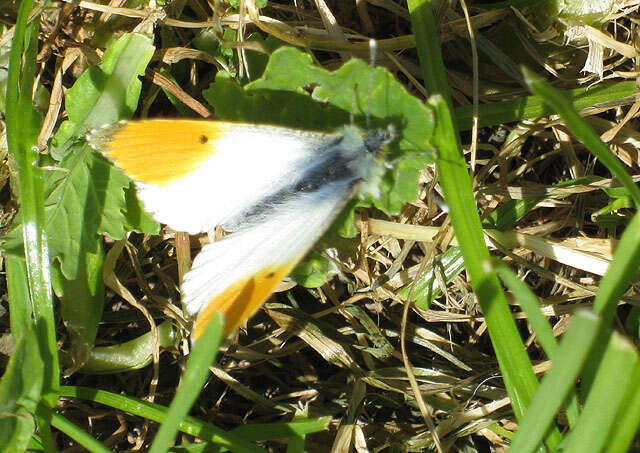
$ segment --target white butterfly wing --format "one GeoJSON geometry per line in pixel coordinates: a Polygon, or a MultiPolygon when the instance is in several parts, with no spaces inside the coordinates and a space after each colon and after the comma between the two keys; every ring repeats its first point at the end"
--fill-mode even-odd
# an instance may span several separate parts
{"type": "Polygon", "coordinates": [[[193,333],[196,339],[202,334],[212,314],[217,311],[223,313],[225,320],[225,334],[230,333],[255,312],[283,278],[287,276],[329,226],[348,200],[350,189],[348,184],[334,184],[312,194],[303,194],[272,205],[269,214],[256,223],[252,223],[236,232],[204,247],[194,260],[192,269],[185,275],[182,287],[182,297],[188,314],[197,317],[193,333]]]}
{"type": "Polygon", "coordinates": [[[154,119],[148,120],[123,122],[94,131],[89,137],[90,143],[132,178],[136,183],[139,197],[146,209],[159,221],[178,231],[185,231],[191,234],[209,231],[218,225],[224,224],[239,213],[248,210],[260,200],[261,195],[275,192],[299,178],[306,162],[313,158],[314,151],[336,138],[330,135],[276,127],[201,120],[154,119]]]}

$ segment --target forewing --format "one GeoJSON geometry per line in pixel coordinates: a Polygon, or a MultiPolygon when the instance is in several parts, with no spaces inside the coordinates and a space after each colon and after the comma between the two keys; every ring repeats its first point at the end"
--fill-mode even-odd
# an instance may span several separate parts
{"type": "Polygon", "coordinates": [[[312,156],[315,149],[334,139],[329,135],[275,127],[202,120],[169,120],[156,119],[123,122],[91,132],[89,142],[135,181],[139,197],[147,210],[159,221],[178,231],[185,231],[193,234],[208,231],[254,206],[263,198],[277,192],[303,173],[305,164],[312,156]]]}

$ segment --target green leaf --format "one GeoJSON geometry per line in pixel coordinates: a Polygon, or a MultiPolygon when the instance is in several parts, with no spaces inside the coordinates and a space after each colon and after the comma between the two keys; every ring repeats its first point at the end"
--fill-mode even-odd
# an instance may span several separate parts
{"type": "MultiPolygon", "coordinates": [[[[79,370],[79,372],[90,374],[107,374],[120,373],[140,369],[148,365],[152,362],[152,357],[154,345],[153,337],[150,331],[132,340],[119,344],[108,346],[95,347],[90,350],[86,362],[79,370]]],[[[174,330],[171,321],[165,321],[157,326],[158,336],[158,343],[161,348],[167,348],[174,344],[175,340],[174,335],[174,330]]]]}
{"type": "MultiPolygon", "coordinates": [[[[136,230],[153,234],[158,232],[159,226],[141,207],[131,187],[129,178],[86,145],[74,146],[60,164],[58,171],[50,173],[45,185],[45,191],[48,195],[45,202],[46,228],[49,240],[49,252],[53,263],[52,272],[56,293],[61,299],[62,316],[70,336],[72,357],[72,369],[82,366],[89,358],[89,354],[94,342],[104,303],[104,285],[102,279],[102,269],[104,257],[101,234],[106,234],[115,239],[122,239],[127,231],[136,230]]],[[[11,231],[4,239],[4,248],[8,253],[19,254],[23,252],[21,222],[17,221],[11,231]]]]}
{"type": "MultiPolygon", "coordinates": [[[[52,270],[56,292],[62,299],[62,315],[70,335],[74,367],[79,367],[87,361],[94,341],[103,306],[104,290],[102,279],[103,252],[101,233],[120,240],[131,229],[155,234],[160,226],[142,209],[128,178],[87,146],[73,145],[71,138],[89,128],[98,127],[132,115],[136,108],[141,86],[138,76],[142,73],[153,52],[149,39],[141,35],[130,34],[124,36],[107,49],[103,63],[86,71],[67,93],[66,108],[70,119],[61,126],[56,136],[59,147],[53,146],[51,154],[61,160],[57,170],[48,172],[44,180],[46,230],[49,240],[49,255],[54,263],[52,270]]],[[[20,217],[4,241],[4,249],[11,253],[22,253],[23,245],[20,217]]]]}
{"type": "MultiPolygon", "coordinates": [[[[102,315],[104,304],[104,285],[102,277],[102,273],[104,262],[104,254],[101,237],[95,234],[92,245],[96,252],[81,252],[78,257],[79,261],[78,272],[76,279],[69,280],[60,275],[57,279],[60,287],[55,290],[61,298],[61,312],[70,340],[70,350],[72,357],[71,369],[74,370],[87,362],[97,334],[98,325],[102,315]]],[[[60,272],[59,267],[53,266],[54,274],[60,272]]],[[[88,243],[90,238],[85,238],[88,243]]],[[[67,370],[67,375],[71,371],[67,370]]]]}
{"type": "Polygon", "coordinates": [[[135,187],[132,183],[129,187],[124,189],[126,208],[124,212],[124,229],[127,231],[134,231],[147,234],[158,234],[160,229],[160,225],[148,212],[144,210],[140,201],[137,197],[135,187]]]}
{"type": "Polygon", "coordinates": [[[312,252],[305,260],[296,267],[290,276],[296,282],[308,288],[316,288],[323,285],[331,276],[331,269],[332,267],[327,259],[316,252],[312,252]]]}
{"type": "MultiPolygon", "coordinates": [[[[75,148],[60,164],[61,171],[47,182],[49,193],[45,205],[47,219],[46,226],[49,237],[49,251],[52,258],[56,258],[60,263],[63,276],[70,280],[77,278],[82,266],[81,253],[99,253],[95,238],[100,234],[106,234],[115,239],[122,239],[127,231],[132,229],[151,234],[158,233],[158,223],[151,224],[147,215],[143,215],[137,204],[127,199],[126,193],[131,183],[130,179],[87,145],[75,148]],[[141,223],[132,225],[137,219],[141,223]]],[[[14,228],[5,238],[4,249],[11,254],[20,250],[22,242],[21,233],[18,228],[14,228]]]]}
{"type": "MultiPolygon", "coordinates": [[[[130,184],[130,179],[87,145],[75,147],[60,164],[61,171],[47,181],[48,196],[45,205],[47,219],[46,228],[49,235],[49,244],[50,256],[60,262],[62,273],[69,280],[76,279],[82,266],[81,253],[98,253],[98,248],[95,239],[99,234],[106,234],[115,239],[122,239],[127,231],[134,230],[156,235],[159,228],[157,223],[151,221],[149,216],[143,214],[139,204],[127,196],[130,184]]],[[[5,238],[5,248],[10,254],[20,250],[22,241],[20,231],[15,227],[5,238]]]]}
{"type": "Polygon", "coordinates": [[[43,362],[40,356],[37,338],[33,331],[29,330],[19,338],[6,370],[0,381],[0,451],[24,451],[35,429],[35,424],[32,415],[40,398],[42,388],[44,372],[43,362]]]}
{"type": "Polygon", "coordinates": [[[388,160],[399,160],[385,176],[381,189],[383,197],[366,201],[389,215],[397,214],[405,203],[414,200],[418,192],[416,180],[418,168],[432,161],[429,151],[434,149],[430,142],[434,124],[431,110],[405,90],[388,71],[382,68],[371,69],[367,63],[356,59],[351,60],[335,71],[331,72],[315,65],[310,56],[294,48],[284,47],[273,52],[262,78],[241,87],[223,73],[217,76],[215,83],[203,93],[220,119],[279,125],[308,130],[331,131],[349,122],[352,115],[356,124],[365,127],[367,123],[367,111],[371,117],[371,128],[385,127],[389,124],[395,125],[400,138],[389,148],[388,160]]]}
{"type": "Polygon", "coordinates": [[[122,36],[105,51],[102,63],[85,71],[67,92],[65,105],[69,120],[61,125],[53,140],[51,150],[52,156],[59,160],[67,153],[73,137],[88,130],[116,122],[124,118],[130,118],[136,110],[141,88],[141,83],[138,77],[142,75],[155,50],[149,37],[141,34],[130,33],[122,36]]]}

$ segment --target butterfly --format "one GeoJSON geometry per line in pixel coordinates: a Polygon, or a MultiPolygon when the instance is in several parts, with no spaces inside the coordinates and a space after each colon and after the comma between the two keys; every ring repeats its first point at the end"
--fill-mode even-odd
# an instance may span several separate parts
{"type": "Polygon", "coordinates": [[[196,234],[210,231],[219,226],[230,233],[220,240],[205,245],[195,258],[191,269],[184,277],[181,287],[182,299],[187,315],[195,319],[192,335],[196,340],[201,335],[215,311],[224,314],[224,335],[234,331],[259,308],[279,284],[305,256],[355,194],[367,192],[375,196],[379,181],[385,170],[378,153],[397,136],[393,127],[364,131],[351,124],[329,134],[274,126],[192,119],[150,119],[134,121],[124,121],[91,131],[88,142],[128,175],[135,183],[139,199],[156,220],[176,230],[196,234]]]}

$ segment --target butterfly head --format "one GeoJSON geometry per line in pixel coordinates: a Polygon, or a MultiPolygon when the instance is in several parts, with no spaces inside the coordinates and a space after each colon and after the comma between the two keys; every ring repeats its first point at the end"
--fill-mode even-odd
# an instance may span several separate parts
{"type": "Polygon", "coordinates": [[[396,127],[392,124],[390,124],[385,128],[376,129],[366,133],[363,138],[365,149],[370,153],[375,154],[386,145],[392,142],[396,138],[397,134],[396,127]]]}

